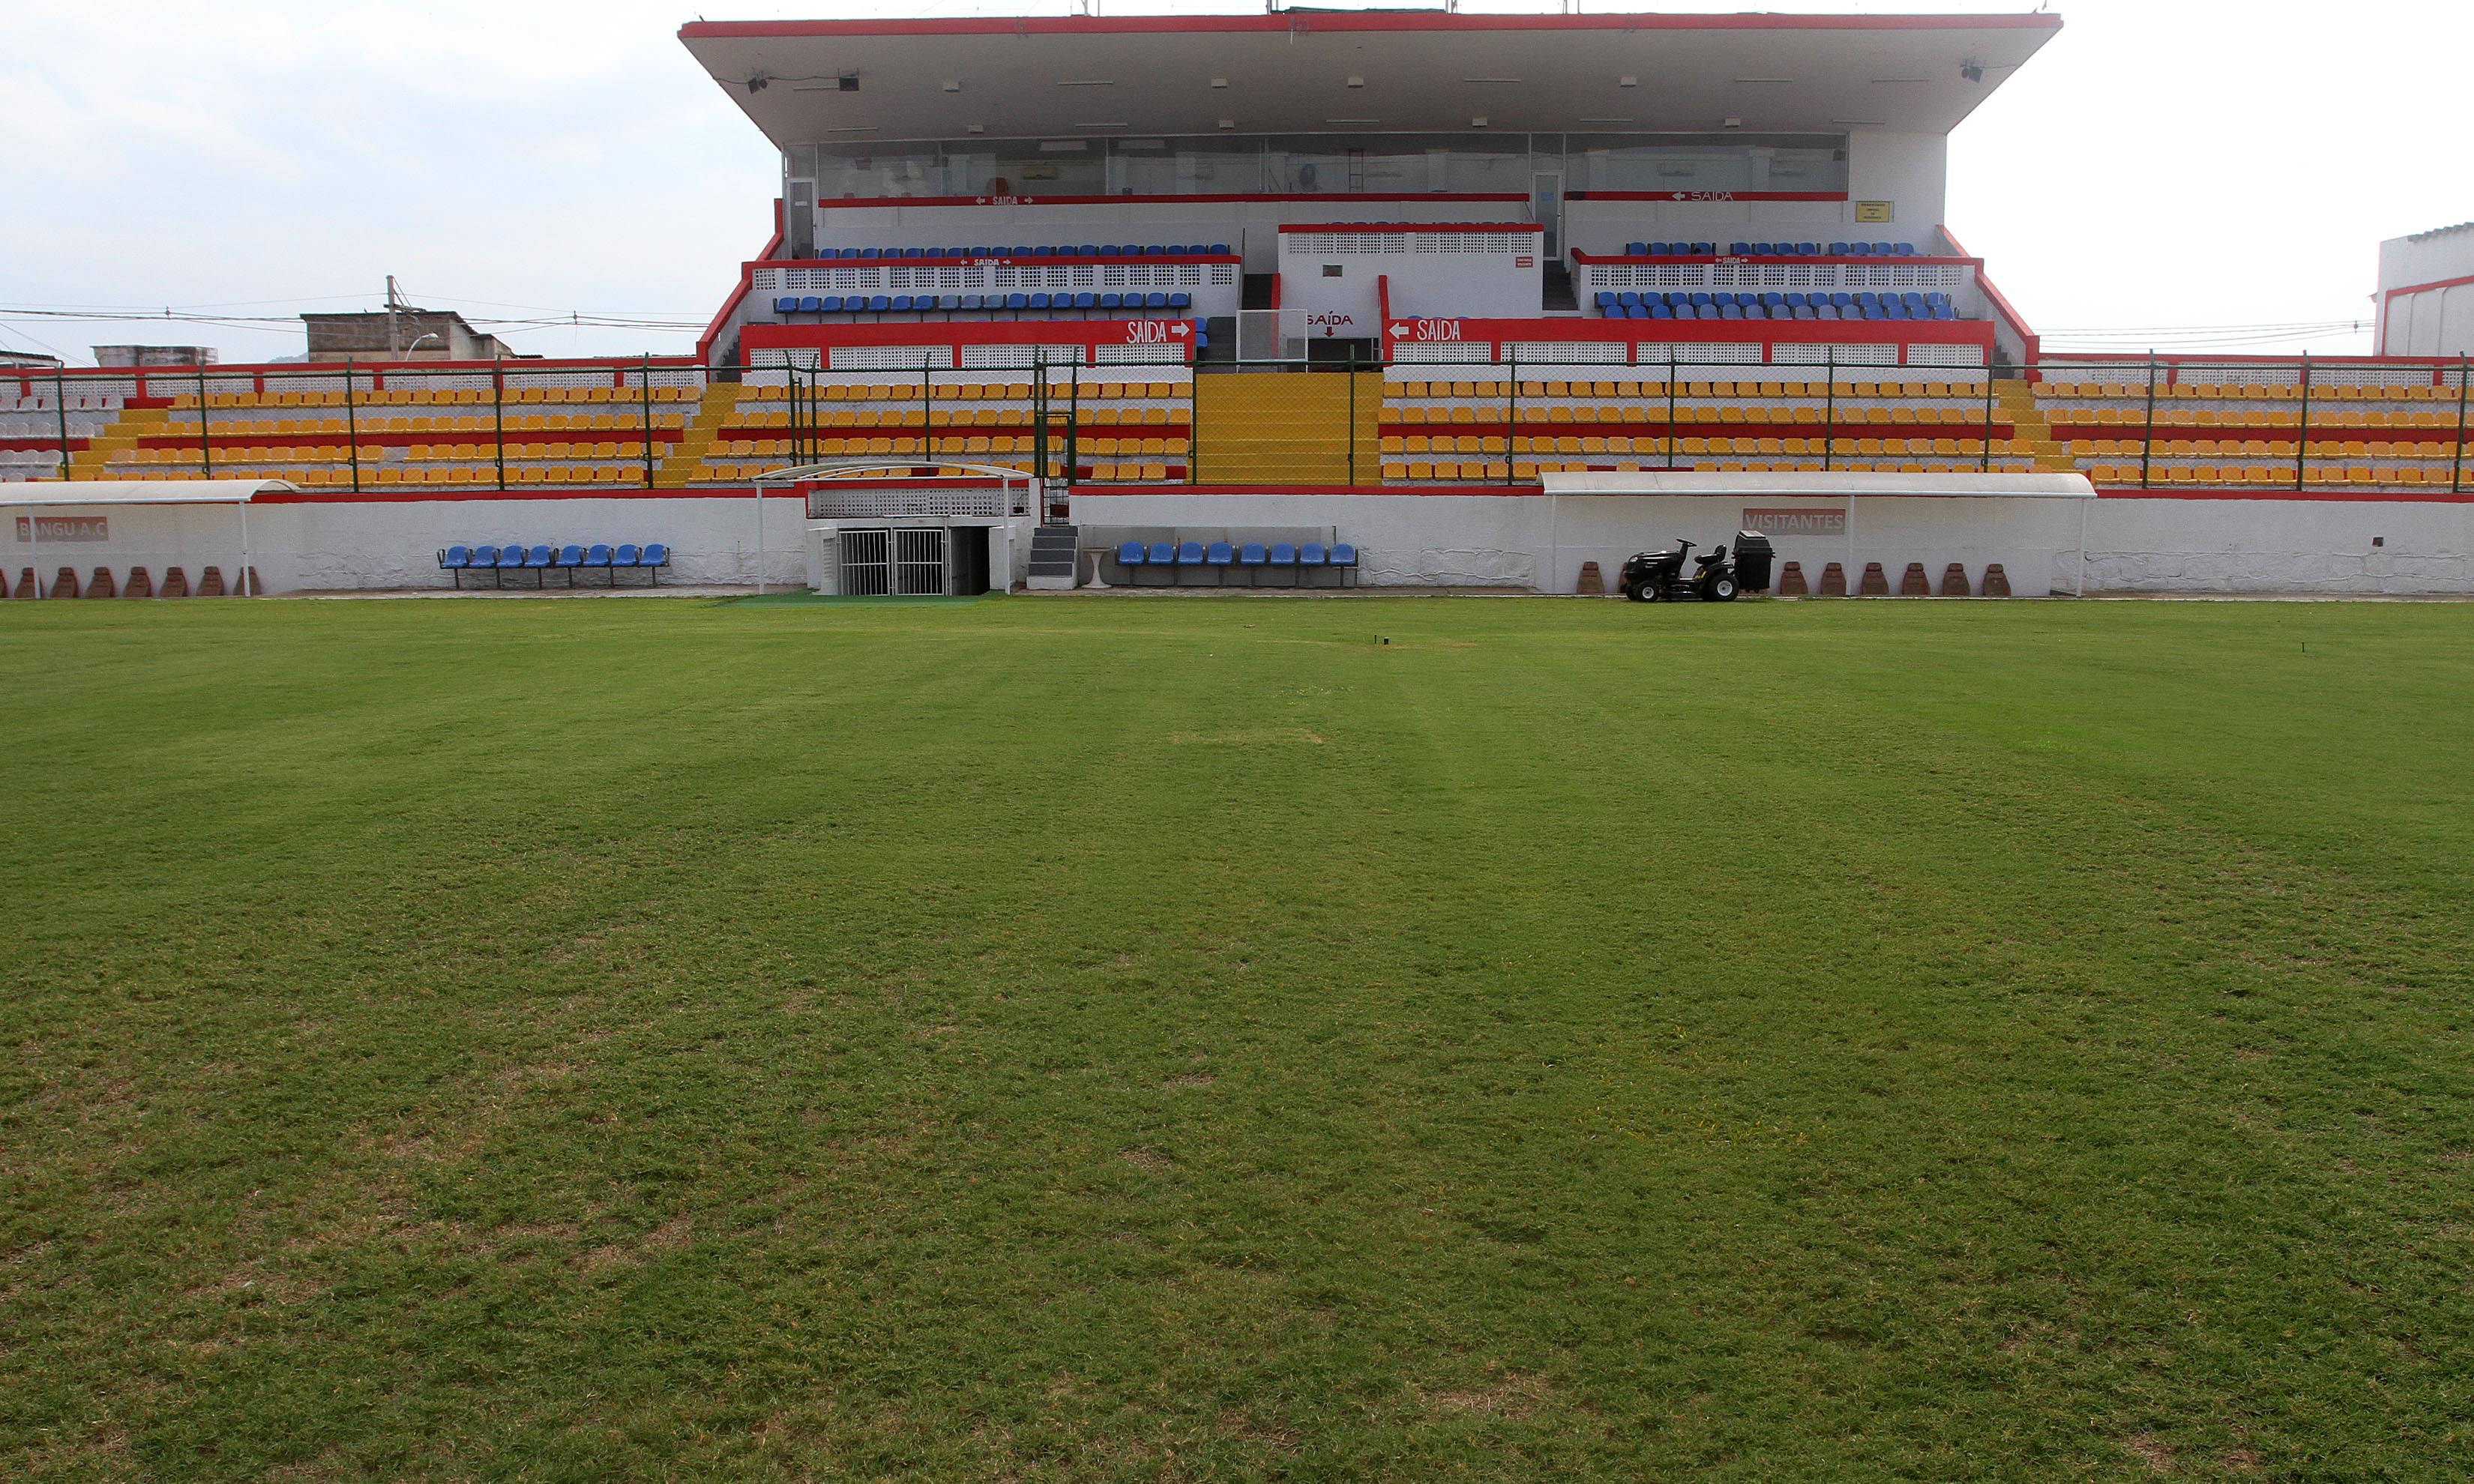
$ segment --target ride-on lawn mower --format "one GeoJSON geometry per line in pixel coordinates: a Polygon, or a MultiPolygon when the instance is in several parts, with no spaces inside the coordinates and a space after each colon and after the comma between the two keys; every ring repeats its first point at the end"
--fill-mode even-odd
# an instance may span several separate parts
{"type": "Polygon", "coordinates": [[[1685,540],[1666,550],[1637,554],[1627,559],[1620,572],[1620,589],[1627,598],[1637,602],[1686,601],[1734,602],[1745,583],[1766,591],[1773,548],[1761,532],[1738,532],[1736,558],[1732,558],[1723,542],[1694,560],[1692,573],[1687,579],[1683,568],[1695,544],[1685,540]],[[1745,567],[1739,577],[1739,559],[1745,567]]]}

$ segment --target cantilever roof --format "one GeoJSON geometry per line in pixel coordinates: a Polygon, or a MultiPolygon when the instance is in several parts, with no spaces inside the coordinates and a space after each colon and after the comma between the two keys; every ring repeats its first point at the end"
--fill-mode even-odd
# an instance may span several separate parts
{"type": "Polygon", "coordinates": [[[959,138],[976,129],[990,137],[1215,133],[1225,119],[1237,132],[1467,132],[1478,117],[1493,132],[1713,132],[1734,117],[1746,133],[1837,133],[1859,128],[1947,133],[2062,27],[2058,15],[1497,14],[1290,12],[1276,14],[689,23],[678,33],[684,45],[775,144],[959,138]]]}
{"type": "Polygon", "coordinates": [[[168,481],[131,481],[123,480],[27,482],[0,485],[0,508],[103,506],[108,507],[198,504],[245,504],[267,492],[297,492],[297,487],[285,481],[269,479],[202,479],[168,481]]]}

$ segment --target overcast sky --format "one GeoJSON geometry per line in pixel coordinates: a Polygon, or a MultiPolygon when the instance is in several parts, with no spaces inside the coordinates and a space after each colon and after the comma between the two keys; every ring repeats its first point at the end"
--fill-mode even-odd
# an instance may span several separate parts
{"type": "MultiPolygon", "coordinates": [[[[413,300],[496,320],[613,316],[702,324],[767,235],[778,167],[765,141],[676,42],[676,27],[699,12],[660,0],[118,3],[0,0],[0,347],[52,350],[85,365],[98,342],[210,343],[234,361],[299,353],[298,323],[169,324],[42,318],[27,310],[178,306],[238,318],[376,306],[390,272],[413,300]]],[[[2468,0],[2082,0],[2059,5],[2067,29],[1954,135],[1949,224],[2049,343],[2098,330],[2189,348],[2195,325],[2227,347],[2362,352],[2368,336],[2324,331],[2276,342],[2224,328],[2366,320],[2380,239],[2474,218],[2461,79],[2474,20],[2468,0]]],[[[774,4],[692,0],[708,18],[1065,12],[1069,3],[774,4]]],[[[519,349],[546,354],[690,351],[693,332],[565,325],[502,331],[519,349]]],[[[1768,8],[1816,13],[2019,10],[2019,5],[1813,3],[1768,8]]],[[[1259,4],[1111,4],[1107,12],[1259,10],[1259,4]]],[[[1555,9],[1519,0],[1467,0],[1465,10],[1555,9]]],[[[1667,11],[1743,10],[1680,0],[1667,11]]]]}

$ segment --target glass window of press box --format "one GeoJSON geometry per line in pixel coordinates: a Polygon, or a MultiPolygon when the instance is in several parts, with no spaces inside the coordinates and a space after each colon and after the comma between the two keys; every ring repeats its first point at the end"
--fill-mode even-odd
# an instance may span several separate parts
{"type": "Polygon", "coordinates": [[[1051,138],[816,145],[789,150],[785,168],[793,180],[813,167],[816,200],[985,195],[1055,196],[1529,194],[1534,171],[1561,169],[1569,191],[1845,191],[1847,172],[1843,140],[1809,136],[1334,133],[1314,134],[1051,138]]]}

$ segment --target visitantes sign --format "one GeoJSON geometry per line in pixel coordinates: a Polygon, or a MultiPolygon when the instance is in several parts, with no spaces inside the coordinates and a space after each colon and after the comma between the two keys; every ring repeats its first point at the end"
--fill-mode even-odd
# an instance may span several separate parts
{"type": "Polygon", "coordinates": [[[108,517],[99,515],[47,516],[30,517],[22,515],[16,518],[16,537],[19,541],[60,542],[109,541],[108,517]]]}
{"type": "Polygon", "coordinates": [[[1741,528],[1775,536],[1838,536],[1846,533],[1846,513],[1842,510],[1821,509],[1746,509],[1741,511],[1741,528]]]}

